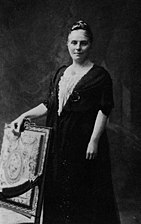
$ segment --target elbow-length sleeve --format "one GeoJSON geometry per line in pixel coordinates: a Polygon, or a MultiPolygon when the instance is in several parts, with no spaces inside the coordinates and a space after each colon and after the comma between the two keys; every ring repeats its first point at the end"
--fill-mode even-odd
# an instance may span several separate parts
{"type": "Polygon", "coordinates": [[[112,80],[109,75],[107,75],[102,87],[101,97],[100,104],[100,110],[108,117],[111,111],[114,106],[113,91],[113,85],[112,80]]]}

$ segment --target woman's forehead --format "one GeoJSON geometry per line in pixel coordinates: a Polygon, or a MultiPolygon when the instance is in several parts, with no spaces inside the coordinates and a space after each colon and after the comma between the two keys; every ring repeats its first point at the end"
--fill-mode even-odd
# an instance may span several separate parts
{"type": "Polygon", "coordinates": [[[71,32],[68,36],[68,40],[88,40],[88,38],[86,34],[86,31],[81,29],[77,30],[75,30],[71,31],[71,32]]]}

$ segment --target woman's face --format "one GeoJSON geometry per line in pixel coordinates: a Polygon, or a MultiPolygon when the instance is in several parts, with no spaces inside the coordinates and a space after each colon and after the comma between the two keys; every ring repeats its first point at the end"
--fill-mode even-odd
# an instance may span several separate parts
{"type": "Polygon", "coordinates": [[[78,30],[74,30],[69,34],[68,39],[68,49],[71,57],[73,61],[75,61],[79,63],[83,63],[88,57],[91,44],[88,37],[87,38],[86,31],[84,30],[80,29],[78,30]]]}

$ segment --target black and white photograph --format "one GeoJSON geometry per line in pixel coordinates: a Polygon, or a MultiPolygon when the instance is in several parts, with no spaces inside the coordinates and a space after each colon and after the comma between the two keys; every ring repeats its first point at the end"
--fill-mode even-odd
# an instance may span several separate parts
{"type": "Polygon", "coordinates": [[[141,37],[140,33],[141,27],[141,8],[138,0],[31,0],[0,0],[0,224],[141,224],[141,68],[140,63],[141,53],[141,37]]]}

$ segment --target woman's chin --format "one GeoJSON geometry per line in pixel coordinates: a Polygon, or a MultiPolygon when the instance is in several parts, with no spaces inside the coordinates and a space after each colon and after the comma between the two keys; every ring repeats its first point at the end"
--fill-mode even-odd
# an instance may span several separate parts
{"type": "Polygon", "coordinates": [[[81,57],[77,57],[72,60],[77,63],[81,63],[81,64],[85,62],[85,59],[81,57]]]}
{"type": "Polygon", "coordinates": [[[83,61],[84,59],[85,58],[81,56],[83,55],[77,54],[79,55],[75,54],[77,55],[73,56],[73,60],[76,61],[83,61]]]}

